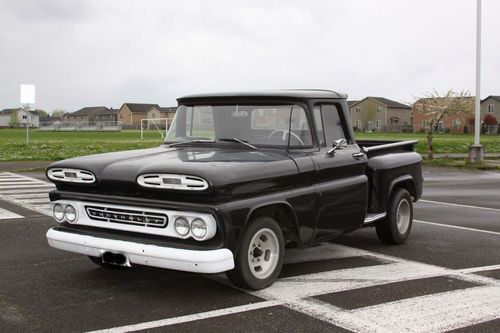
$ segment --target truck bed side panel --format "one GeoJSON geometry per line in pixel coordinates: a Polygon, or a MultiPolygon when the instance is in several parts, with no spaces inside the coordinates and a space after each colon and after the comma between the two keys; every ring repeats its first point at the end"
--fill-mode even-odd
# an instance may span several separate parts
{"type": "Polygon", "coordinates": [[[422,193],[422,181],[421,156],[415,152],[402,152],[398,153],[392,153],[371,157],[368,162],[367,174],[369,179],[369,202],[368,213],[382,213],[387,211],[389,201],[391,192],[394,186],[397,186],[398,182],[404,182],[410,185],[409,191],[415,201],[421,197],[422,193]]]}

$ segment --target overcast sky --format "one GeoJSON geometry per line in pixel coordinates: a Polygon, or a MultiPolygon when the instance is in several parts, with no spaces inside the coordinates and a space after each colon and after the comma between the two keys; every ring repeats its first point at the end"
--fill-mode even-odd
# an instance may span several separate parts
{"type": "MultiPolygon", "coordinates": [[[[118,108],[124,102],[158,103],[162,106],[176,105],[175,98],[187,94],[202,92],[283,88],[317,88],[330,89],[348,93],[351,100],[368,96],[381,96],[404,102],[434,88],[441,92],[450,89],[475,91],[475,18],[476,0],[413,0],[235,1],[213,1],[50,0],[0,0],[0,108],[19,106],[19,83],[36,83],[36,107],[51,111],[59,107],[70,112],[85,106],[101,105],[118,108]]],[[[482,98],[492,94],[500,95],[500,0],[483,0],[483,63],[482,98]]]]}

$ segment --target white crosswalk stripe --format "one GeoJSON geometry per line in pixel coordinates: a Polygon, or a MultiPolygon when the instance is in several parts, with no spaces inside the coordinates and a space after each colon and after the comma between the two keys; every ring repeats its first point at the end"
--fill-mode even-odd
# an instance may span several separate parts
{"type": "Polygon", "coordinates": [[[53,184],[46,181],[40,180],[35,178],[8,172],[0,173],[0,199],[2,199],[18,205],[38,212],[47,215],[51,215],[51,207],[48,193],[56,187],[53,184]]]}
{"type": "MultiPolygon", "coordinates": [[[[500,318],[500,281],[473,274],[480,271],[498,268],[498,265],[461,270],[455,270],[380,254],[337,244],[328,244],[304,250],[288,250],[285,263],[297,263],[340,258],[374,258],[385,264],[326,271],[289,277],[281,278],[268,288],[250,293],[269,301],[279,301],[283,306],[355,332],[442,332],[500,318]],[[443,292],[438,290],[428,295],[405,298],[400,300],[350,310],[341,308],[312,297],[338,292],[353,291],[360,288],[381,286],[392,283],[431,278],[433,277],[446,277],[474,283],[471,287],[443,292]]],[[[223,275],[216,275],[214,279],[227,285],[231,285],[223,275]]]]}

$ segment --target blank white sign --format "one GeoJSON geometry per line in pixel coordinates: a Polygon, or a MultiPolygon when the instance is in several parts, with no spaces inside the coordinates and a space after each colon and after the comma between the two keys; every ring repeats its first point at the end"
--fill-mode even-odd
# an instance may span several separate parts
{"type": "Polygon", "coordinates": [[[21,96],[20,100],[21,104],[35,104],[35,85],[27,84],[21,84],[21,96]]]}

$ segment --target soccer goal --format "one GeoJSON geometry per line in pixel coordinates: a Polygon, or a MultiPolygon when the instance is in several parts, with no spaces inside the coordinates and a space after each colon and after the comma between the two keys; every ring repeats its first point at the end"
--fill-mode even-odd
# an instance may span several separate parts
{"type": "Polygon", "coordinates": [[[163,140],[166,136],[168,129],[168,124],[169,118],[147,118],[145,119],[141,119],[141,139],[144,139],[144,131],[146,130],[150,130],[157,131],[161,136],[163,140]]]}

